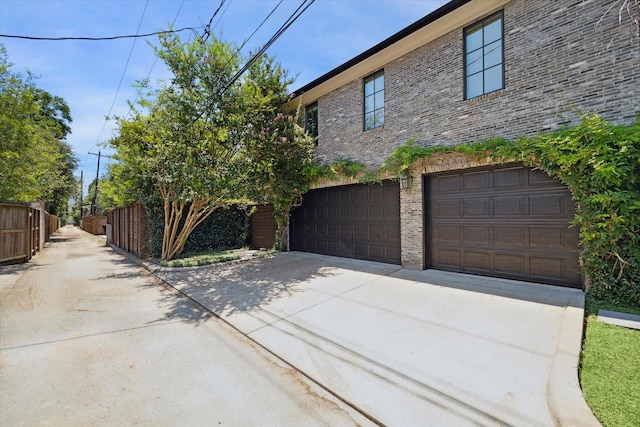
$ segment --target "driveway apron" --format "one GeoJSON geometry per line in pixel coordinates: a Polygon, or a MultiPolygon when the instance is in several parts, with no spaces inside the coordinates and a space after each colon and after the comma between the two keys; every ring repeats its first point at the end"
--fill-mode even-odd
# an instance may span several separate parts
{"type": "Polygon", "coordinates": [[[161,278],[206,307],[254,340],[270,350],[380,423],[387,425],[512,425],[543,426],[566,425],[598,425],[583,400],[577,381],[577,359],[580,349],[584,299],[581,290],[430,270],[418,271],[403,269],[398,266],[297,252],[290,252],[263,259],[184,269],[168,269],[149,266],[161,278]]]}

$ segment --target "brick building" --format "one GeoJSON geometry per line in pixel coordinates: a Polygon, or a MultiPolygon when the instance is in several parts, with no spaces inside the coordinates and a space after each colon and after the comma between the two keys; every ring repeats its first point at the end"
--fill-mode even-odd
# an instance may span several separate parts
{"type": "MultiPolygon", "coordinates": [[[[378,168],[394,149],[413,139],[420,145],[452,145],[499,137],[513,138],[580,122],[578,111],[600,115],[615,123],[630,123],[640,109],[640,43],[619,26],[617,13],[606,13],[611,2],[603,0],[454,0],[351,60],[297,90],[289,107],[303,106],[308,124],[319,135],[315,155],[327,164],[341,157],[361,161],[371,168],[378,168]]],[[[578,265],[577,229],[567,227],[575,209],[567,189],[541,172],[516,164],[498,165],[487,159],[479,161],[452,154],[428,158],[411,168],[412,185],[401,190],[397,181],[372,186],[345,181],[324,183],[307,194],[301,207],[294,212],[291,237],[292,249],[393,263],[416,269],[433,268],[577,287],[582,286],[578,265]]]]}

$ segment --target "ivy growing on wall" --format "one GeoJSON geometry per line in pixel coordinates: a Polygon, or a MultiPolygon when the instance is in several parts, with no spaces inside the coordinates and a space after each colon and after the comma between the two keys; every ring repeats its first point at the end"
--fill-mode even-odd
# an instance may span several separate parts
{"type": "Polygon", "coordinates": [[[384,163],[379,172],[398,178],[407,175],[412,165],[417,161],[441,152],[461,152],[470,156],[483,157],[489,156],[498,161],[519,161],[530,167],[541,169],[553,178],[559,179],[569,188],[576,206],[576,213],[572,225],[580,227],[580,242],[583,271],[590,282],[591,289],[595,296],[612,302],[640,306],[640,115],[630,126],[614,125],[595,115],[584,114],[580,125],[530,137],[521,137],[513,141],[498,138],[478,143],[453,146],[424,147],[415,144],[415,140],[411,140],[394,151],[384,163]]]}

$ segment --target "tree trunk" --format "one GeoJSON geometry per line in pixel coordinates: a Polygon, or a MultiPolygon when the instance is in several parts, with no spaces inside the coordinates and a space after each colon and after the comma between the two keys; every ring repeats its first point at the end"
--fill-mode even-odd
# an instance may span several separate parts
{"type": "Polygon", "coordinates": [[[225,205],[221,203],[211,206],[207,200],[194,200],[189,207],[183,225],[180,224],[183,214],[183,210],[185,206],[185,202],[170,202],[165,199],[165,221],[162,252],[161,259],[168,261],[172,260],[181,253],[189,237],[198,225],[199,225],[215,211],[225,205]]]}

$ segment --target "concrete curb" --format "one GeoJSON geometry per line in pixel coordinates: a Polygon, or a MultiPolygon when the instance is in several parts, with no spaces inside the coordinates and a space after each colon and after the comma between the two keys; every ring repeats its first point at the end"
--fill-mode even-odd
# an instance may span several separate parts
{"type": "Polygon", "coordinates": [[[583,397],[577,374],[581,350],[581,340],[584,322],[584,309],[578,307],[584,307],[584,295],[575,295],[575,299],[570,305],[566,306],[558,339],[558,345],[553,359],[547,386],[547,398],[550,411],[556,425],[563,427],[596,427],[601,425],[595,417],[583,397]]]}

